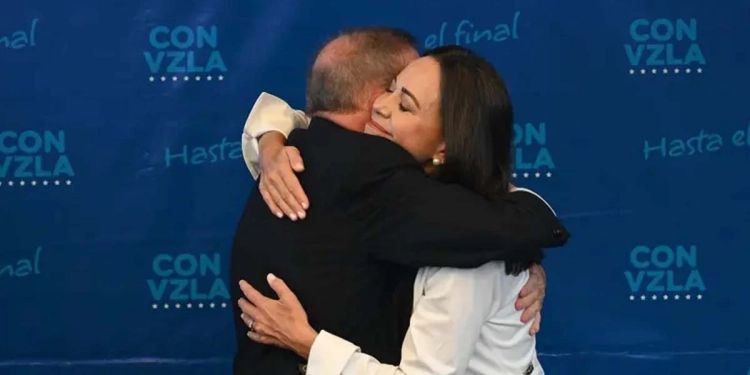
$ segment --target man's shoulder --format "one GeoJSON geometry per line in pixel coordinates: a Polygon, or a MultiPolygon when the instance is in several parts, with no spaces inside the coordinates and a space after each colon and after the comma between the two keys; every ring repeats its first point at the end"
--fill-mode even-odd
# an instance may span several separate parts
{"type": "Polygon", "coordinates": [[[378,136],[363,134],[358,134],[358,145],[362,160],[376,164],[385,165],[417,166],[418,164],[411,154],[394,142],[378,136]]]}
{"type": "Polygon", "coordinates": [[[314,119],[309,129],[297,129],[292,132],[288,140],[288,144],[299,148],[303,153],[313,153],[319,155],[329,155],[338,159],[345,158],[357,163],[358,167],[377,166],[414,166],[418,164],[409,153],[398,145],[384,138],[348,130],[328,121],[318,121],[314,119]]]}

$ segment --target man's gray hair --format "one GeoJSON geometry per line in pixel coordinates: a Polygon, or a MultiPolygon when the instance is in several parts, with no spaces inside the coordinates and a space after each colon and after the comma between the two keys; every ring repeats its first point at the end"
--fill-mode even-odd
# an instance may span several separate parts
{"type": "Polygon", "coordinates": [[[385,88],[407,63],[404,54],[409,49],[416,50],[415,38],[407,32],[398,29],[382,27],[369,27],[346,30],[324,45],[317,55],[308,77],[306,96],[307,102],[307,112],[311,114],[317,112],[353,112],[361,109],[373,84],[385,88]]]}

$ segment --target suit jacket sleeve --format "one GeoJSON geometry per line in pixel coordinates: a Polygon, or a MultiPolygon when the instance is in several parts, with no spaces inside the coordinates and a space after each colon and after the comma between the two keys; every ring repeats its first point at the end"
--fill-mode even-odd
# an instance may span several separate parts
{"type": "Polygon", "coordinates": [[[520,260],[538,258],[541,248],[559,246],[567,240],[568,234],[544,201],[534,194],[523,191],[509,193],[502,197],[491,201],[458,185],[440,183],[426,176],[418,167],[398,167],[372,185],[373,208],[364,239],[366,245],[377,258],[411,266],[477,267],[491,260],[520,260]]]}

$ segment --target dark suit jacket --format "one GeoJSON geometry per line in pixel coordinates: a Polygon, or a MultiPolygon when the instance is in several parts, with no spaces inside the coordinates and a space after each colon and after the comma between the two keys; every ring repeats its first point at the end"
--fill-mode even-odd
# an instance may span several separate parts
{"type": "MultiPolygon", "coordinates": [[[[540,248],[561,245],[567,238],[567,233],[543,202],[531,194],[521,192],[509,194],[492,202],[457,185],[442,184],[426,176],[411,155],[394,143],[384,139],[350,131],[322,118],[314,118],[309,129],[294,131],[287,143],[298,147],[305,160],[306,170],[298,176],[311,202],[306,219],[298,222],[279,219],[272,215],[257,192],[251,193],[237,230],[231,258],[232,297],[235,301],[242,296],[237,281],[245,279],[269,297],[274,295],[265,280],[266,273],[272,272],[284,279],[297,295],[308,313],[310,324],[317,330],[324,329],[358,344],[364,351],[387,363],[399,363],[401,344],[411,310],[412,286],[417,267],[424,266],[476,267],[491,260],[521,259],[538,256],[540,248]]],[[[247,328],[239,317],[240,310],[235,306],[234,310],[238,350],[234,362],[234,374],[298,374],[298,364],[305,362],[292,352],[254,343],[246,337],[247,328]]]]}

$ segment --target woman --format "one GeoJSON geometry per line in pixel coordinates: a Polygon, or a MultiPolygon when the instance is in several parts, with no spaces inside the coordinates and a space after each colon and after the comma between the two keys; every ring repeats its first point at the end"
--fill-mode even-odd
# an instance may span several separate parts
{"type": "MultiPolygon", "coordinates": [[[[292,303],[294,312],[273,311],[279,305],[265,304],[263,308],[254,307],[242,308],[249,313],[242,317],[251,328],[250,337],[256,341],[293,349],[299,353],[310,353],[307,374],[373,374],[377,373],[434,374],[543,374],[536,357],[534,337],[527,334],[532,322],[520,323],[520,313],[514,307],[515,298],[528,278],[529,267],[542,258],[540,253],[533,258],[506,262],[490,262],[476,269],[465,270],[427,267],[420,270],[414,285],[414,308],[408,332],[402,348],[402,363],[397,367],[377,363],[375,358],[359,353],[354,345],[323,331],[319,335],[308,325],[304,311],[298,303],[292,303]],[[316,337],[313,345],[309,337],[316,337]]],[[[491,65],[467,49],[456,47],[443,47],[427,53],[407,66],[392,83],[390,89],[375,102],[371,120],[365,131],[395,141],[424,164],[426,172],[445,182],[458,183],[491,199],[507,193],[510,183],[512,120],[512,108],[505,84],[491,65]]],[[[270,277],[271,286],[288,301],[297,301],[281,280],[270,277]]],[[[245,283],[242,288],[258,303],[258,293],[245,283]]]]}

